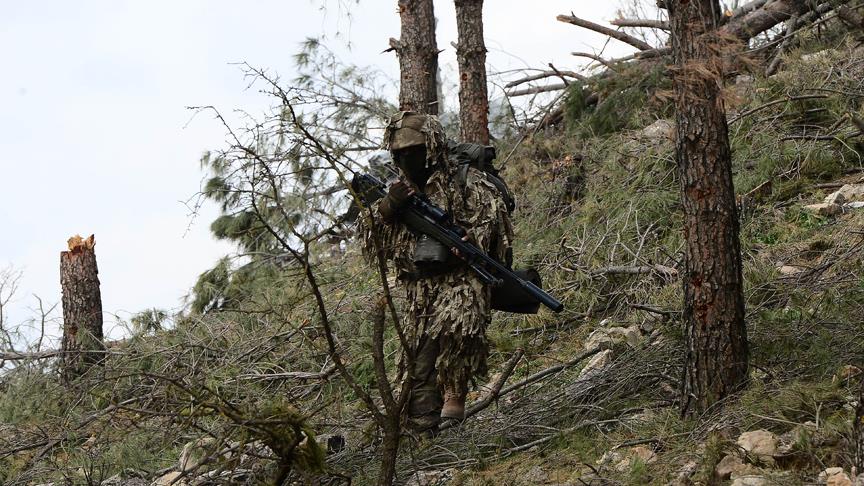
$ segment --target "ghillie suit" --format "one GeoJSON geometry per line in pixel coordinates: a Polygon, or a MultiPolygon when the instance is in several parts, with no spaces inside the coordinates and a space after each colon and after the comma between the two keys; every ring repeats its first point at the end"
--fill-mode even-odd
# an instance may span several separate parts
{"type": "MultiPolygon", "coordinates": [[[[483,284],[470,269],[453,256],[447,262],[430,269],[418,268],[414,261],[418,237],[397,221],[388,223],[381,218],[376,204],[372,211],[385,256],[395,267],[397,278],[406,291],[407,303],[404,313],[404,326],[416,357],[412,372],[414,384],[408,412],[411,427],[418,430],[434,427],[439,422],[442,403],[441,389],[461,391],[463,398],[469,380],[485,376],[487,369],[488,343],[485,333],[491,317],[491,288],[483,284]]],[[[509,264],[511,258],[512,226],[507,206],[499,190],[488,179],[484,172],[472,167],[460,167],[450,161],[443,130],[436,117],[416,115],[406,112],[395,115],[385,133],[384,144],[388,150],[398,150],[408,143],[424,143],[426,150],[426,167],[430,174],[423,191],[434,204],[448,212],[455,223],[466,230],[469,240],[492,257],[509,264]]],[[[368,221],[363,221],[362,227],[367,257],[375,255],[375,241],[368,221]]]]}

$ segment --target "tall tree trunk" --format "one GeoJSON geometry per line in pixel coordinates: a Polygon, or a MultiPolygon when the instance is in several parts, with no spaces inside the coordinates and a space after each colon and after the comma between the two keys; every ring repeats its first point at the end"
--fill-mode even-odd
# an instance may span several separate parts
{"type": "Polygon", "coordinates": [[[398,0],[401,23],[400,39],[396,48],[400,64],[400,87],[399,104],[401,110],[437,115],[438,113],[436,76],[438,67],[438,52],[435,33],[435,20],[432,0],[398,0]]]}
{"type": "Polygon", "coordinates": [[[95,243],[93,234],[85,240],[78,236],[70,238],[68,244],[70,250],[61,252],[60,274],[61,278],[63,315],[64,319],[62,347],[62,363],[61,372],[64,383],[69,383],[84,372],[89,366],[100,361],[104,357],[102,308],[96,259],[94,249],[95,243]]]}
{"type": "Polygon", "coordinates": [[[673,55],[675,60],[674,81],[677,131],[676,154],[684,214],[685,270],[683,281],[686,354],[682,385],[682,413],[704,411],[745,384],[747,376],[749,354],[745,323],[738,219],[731,173],[731,157],[724,106],[721,94],[722,81],[720,52],[727,41],[716,30],[720,20],[720,7],[716,0],[671,0],[667,3],[671,22],[673,55]]]}
{"type": "Polygon", "coordinates": [[[458,34],[457,60],[459,68],[460,82],[459,100],[460,104],[460,133],[463,142],[471,142],[485,145],[489,143],[488,112],[488,100],[486,70],[486,51],[483,34],[483,21],[482,16],[483,0],[455,0],[458,34]]]}

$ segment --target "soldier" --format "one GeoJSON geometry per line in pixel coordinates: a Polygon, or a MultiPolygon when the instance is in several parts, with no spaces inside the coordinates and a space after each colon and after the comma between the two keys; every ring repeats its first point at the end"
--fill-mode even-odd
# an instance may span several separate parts
{"type": "MultiPolygon", "coordinates": [[[[387,258],[393,262],[399,283],[406,289],[407,307],[404,312],[404,327],[415,352],[415,360],[410,369],[413,385],[408,405],[408,427],[416,432],[434,431],[442,418],[461,420],[465,417],[465,402],[469,380],[485,376],[489,346],[485,333],[491,314],[491,288],[483,284],[468,266],[448,249],[425,235],[415,235],[399,222],[399,210],[413,193],[422,192],[436,205],[447,210],[456,224],[466,229],[466,238],[491,256],[509,264],[512,228],[507,209],[501,194],[481,170],[458,165],[449,159],[443,130],[436,117],[401,111],[394,116],[385,132],[384,146],[389,149],[402,178],[390,186],[389,193],[377,205],[376,219],[384,223],[376,225],[387,258]]],[[[374,253],[371,227],[365,229],[366,254],[374,253]]]]}

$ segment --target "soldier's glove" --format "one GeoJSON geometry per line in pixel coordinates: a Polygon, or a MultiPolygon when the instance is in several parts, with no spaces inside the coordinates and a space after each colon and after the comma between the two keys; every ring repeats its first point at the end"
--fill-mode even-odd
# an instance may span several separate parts
{"type": "Polygon", "coordinates": [[[388,193],[379,205],[379,212],[385,220],[392,220],[395,214],[400,208],[404,206],[409,199],[415,192],[414,188],[404,180],[400,180],[390,186],[388,193]]]}

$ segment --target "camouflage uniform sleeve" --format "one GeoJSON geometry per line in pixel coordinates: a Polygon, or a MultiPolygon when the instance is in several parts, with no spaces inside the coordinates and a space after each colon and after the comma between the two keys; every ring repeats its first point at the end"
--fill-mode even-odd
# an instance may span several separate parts
{"type": "Polygon", "coordinates": [[[363,255],[370,264],[376,265],[376,253],[380,247],[386,260],[394,263],[397,270],[408,271],[413,271],[413,237],[402,225],[392,221],[385,221],[379,212],[378,207],[380,200],[372,204],[369,209],[363,209],[358,219],[358,234],[362,243],[363,255]]]}
{"type": "Polygon", "coordinates": [[[456,223],[466,229],[471,241],[488,254],[502,262],[509,264],[513,234],[511,221],[503,198],[496,187],[486,179],[485,174],[472,168],[469,172],[463,193],[463,203],[460,209],[456,211],[456,223]]]}

